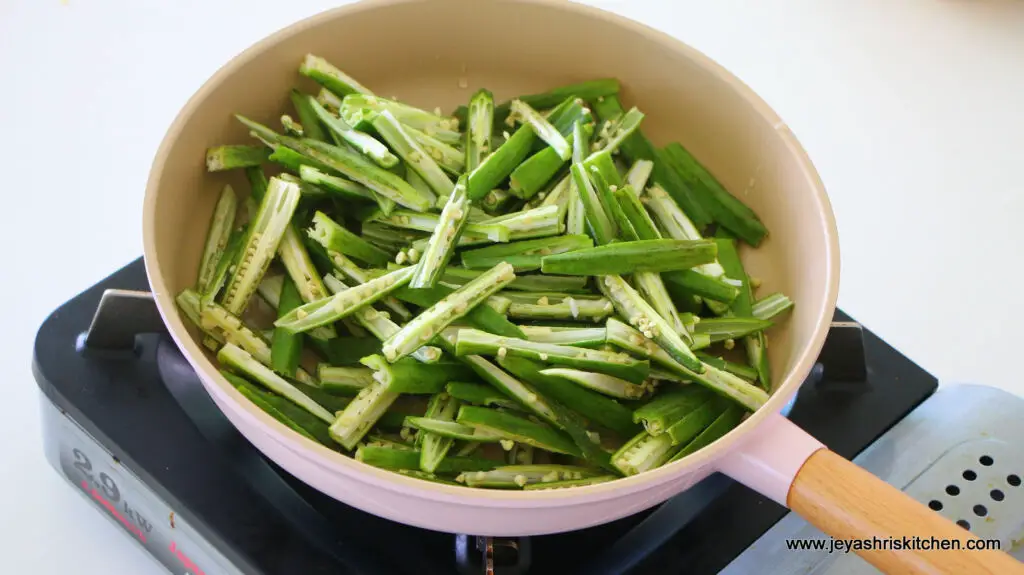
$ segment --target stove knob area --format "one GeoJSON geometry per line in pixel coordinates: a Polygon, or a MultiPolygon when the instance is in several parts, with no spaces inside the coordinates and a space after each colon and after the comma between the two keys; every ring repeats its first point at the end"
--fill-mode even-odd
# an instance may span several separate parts
{"type": "Polygon", "coordinates": [[[455,548],[456,554],[456,563],[461,575],[526,575],[531,565],[530,540],[525,537],[488,537],[472,536],[460,534],[456,536],[455,548]]]}

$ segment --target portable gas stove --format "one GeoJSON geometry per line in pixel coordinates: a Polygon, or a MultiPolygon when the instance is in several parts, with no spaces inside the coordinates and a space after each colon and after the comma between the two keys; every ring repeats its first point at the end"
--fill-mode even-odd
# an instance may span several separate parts
{"type": "MultiPolygon", "coordinates": [[[[178,575],[403,573],[524,574],[738,574],[812,573],[833,575],[876,572],[857,556],[787,549],[786,539],[824,539],[824,535],[784,508],[718,474],[656,508],[604,525],[574,532],[528,538],[488,538],[434,532],[402,525],[361,512],[318,493],[266,460],[222,416],[163,327],[150,296],[141,258],[64,304],[45,321],[35,341],[34,372],[41,391],[46,456],[57,471],[170,572],[178,575]]],[[[937,380],[838,310],[819,362],[788,409],[788,417],[830,447],[983,538],[996,538],[1020,560],[1024,535],[1024,400],[999,390],[978,386],[956,386],[935,393],[937,380]]]]}

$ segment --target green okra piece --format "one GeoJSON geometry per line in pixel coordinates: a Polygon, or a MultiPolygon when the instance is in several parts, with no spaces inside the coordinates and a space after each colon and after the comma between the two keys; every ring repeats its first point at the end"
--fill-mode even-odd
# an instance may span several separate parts
{"type": "MultiPolygon", "coordinates": [[[[588,232],[588,226],[586,216],[586,205],[581,194],[589,190],[582,191],[579,185],[586,177],[586,170],[573,171],[570,166],[570,172],[568,176],[569,187],[566,210],[566,223],[567,233],[581,235],[588,232]]],[[[589,140],[584,133],[580,122],[575,122],[574,127],[574,145],[572,161],[573,165],[581,165],[585,158],[586,150],[589,146],[589,140]]]]}
{"type": "MultiPolygon", "coordinates": [[[[382,383],[376,382],[361,390],[356,396],[334,420],[329,429],[332,438],[348,450],[354,449],[359,442],[387,411],[399,396],[397,392],[390,391],[382,383]]],[[[414,463],[410,468],[418,468],[418,453],[414,463]]]]}
{"type": "Polygon", "coordinates": [[[303,302],[308,303],[322,299],[328,295],[322,279],[298,233],[290,224],[278,246],[278,255],[287,272],[301,296],[303,302]]]}
{"type": "Polygon", "coordinates": [[[567,213],[571,192],[571,175],[567,173],[547,192],[541,192],[531,201],[535,202],[539,201],[536,207],[556,206],[559,210],[558,221],[563,221],[567,213]]]}
{"type": "MultiPolygon", "coordinates": [[[[562,158],[553,148],[547,147],[528,158],[512,171],[509,180],[510,192],[519,198],[528,199],[532,198],[542,190],[559,172],[566,164],[567,160],[562,158]]],[[[593,130],[593,124],[582,124],[583,146],[587,145],[593,130]]],[[[576,133],[574,129],[567,134],[566,141],[571,145],[575,146],[576,133]]]]}
{"type": "MultiPolygon", "coordinates": [[[[749,278],[744,269],[736,248],[735,240],[720,237],[715,240],[719,243],[720,261],[728,276],[741,282],[738,296],[730,305],[729,311],[731,315],[741,318],[753,318],[752,308],[753,294],[749,278]]],[[[771,374],[767,351],[767,337],[763,331],[758,331],[743,338],[744,345],[749,364],[757,370],[759,382],[764,389],[768,390],[772,389],[771,374]]]]}
{"type": "Polygon", "coordinates": [[[628,242],[616,242],[612,244],[578,249],[568,252],[544,256],[541,263],[541,269],[543,273],[571,275],[600,275],[629,274],[637,272],[658,272],[688,269],[714,260],[719,248],[714,240],[683,240],[661,239],[659,240],[640,240],[628,242]]]}
{"type": "Polygon", "coordinates": [[[508,207],[509,205],[516,197],[506,190],[500,189],[494,189],[483,196],[479,203],[487,213],[492,214],[498,213],[508,207]]]}
{"type": "Polygon", "coordinates": [[[622,317],[626,318],[639,329],[641,333],[657,342],[659,346],[684,367],[697,373],[704,373],[704,367],[695,356],[677,331],[619,275],[607,275],[599,279],[599,286],[622,317]]]}
{"type": "MultiPolygon", "coordinates": [[[[368,273],[357,265],[344,255],[333,250],[326,250],[326,254],[335,270],[356,284],[362,284],[370,281],[371,277],[368,273]]],[[[399,318],[407,321],[413,317],[412,312],[400,301],[395,297],[390,295],[385,297],[381,300],[382,304],[390,310],[389,311],[399,318]]]]}
{"type": "Polygon", "coordinates": [[[225,145],[209,148],[206,153],[206,165],[208,172],[216,172],[258,166],[267,161],[270,152],[266,147],[246,145],[225,145]]]}
{"type": "Polygon", "coordinates": [[[302,164],[299,168],[299,173],[302,180],[310,184],[318,186],[327,191],[345,199],[356,200],[374,201],[384,215],[392,213],[396,206],[393,200],[376,193],[362,185],[346,179],[328,174],[312,166],[302,164]]]}
{"type": "Polygon", "coordinates": [[[307,231],[307,235],[327,250],[334,251],[360,260],[373,265],[384,265],[391,259],[389,254],[338,224],[321,211],[317,211],[312,218],[312,226],[307,231]]]}
{"type": "Polygon", "coordinates": [[[413,275],[410,285],[413,290],[434,287],[440,279],[452,256],[458,241],[469,219],[471,204],[466,191],[466,180],[463,176],[458,182],[440,214],[438,225],[434,230],[413,275]]]}
{"type": "Polygon", "coordinates": [[[607,300],[598,294],[563,291],[542,291],[520,290],[518,291],[508,291],[502,292],[501,296],[507,298],[512,303],[527,303],[543,305],[556,304],[563,302],[570,298],[580,301],[607,302],[607,300]]]}
{"type": "Polygon", "coordinates": [[[469,269],[486,269],[502,262],[507,262],[518,272],[540,269],[542,260],[552,254],[561,254],[593,246],[593,241],[589,237],[580,235],[566,235],[561,236],[513,242],[506,244],[494,245],[462,252],[461,257],[462,265],[469,269]]]}
{"type": "Polygon", "coordinates": [[[527,340],[539,343],[547,343],[561,345],[569,345],[577,347],[596,348],[604,344],[606,340],[606,331],[605,327],[566,328],[543,326],[519,326],[527,340]]]}
{"type": "Polygon", "coordinates": [[[741,378],[706,363],[701,363],[704,372],[698,373],[685,367],[659,345],[628,325],[614,318],[610,318],[606,324],[608,342],[635,354],[649,359],[685,381],[693,381],[723,396],[730,398],[751,411],[755,411],[767,401],[769,395],[762,389],[753,385],[741,378]]]}
{"type": "MultiPolygon", "coordinates": [[[[382,342],[387,340],[401,329],[399,325],[390,319],[388,314],[378,311],[372,306],[364,306],[354,311],[353,318],[363,327],[382,342]]],[[[441,357],[441,349],[431,346],[422,346],[410,355],[421,363],[436,363],[441,357]]],[[[326,281],[332,292],[337,294],[350,288],[335,276],[329,274],[326,281]]],[[[334,260],[340,259],[338,254],[330,252],[334,260]]],[[[385,301],[391,296],[385,296],[385,301]]]]}
{"type": "Polygon", "coordinates": [[[794,305],[793,301],[788,297],[780,292],[776,292],[758,300],[751,305],[751,313],[753,317],[764,320],[771,320],[791,309],[794,305]]]}
{"type": "Polygon", "coordinates": [[[332,445],[327,424],[304,409],[282,397],[266,391],[245,379],[225,370],[220,370],[222,374],[235,388],[278,420],[300,433],[327,446],[332,445]]]}
{"type": "Polygon", "coordinates": [[[702,362],[727,372],[738,376],[750,382],[754,382],[759,378],[756,370],[748,366],[732,362],[703,353],[697,353],[696,355],[702,362]]]}
{"type": "Polygon", "coordinates": [[[509,307],[507,313],[509,317],[520,320],[547,320],[558,319],[572,321],[600,321],[608,317],[614,310],[613,304],[605,298],[591,299],[578,299],[569,297],[559,302],[543,304],[535,303],[512,303],[509,307]]]}
{"type": "Polygon", "coordinates": [[[624,178],[626,182],[634,191],[637,195],[642,194],[645,189],[653,171],[654,162],[646,159],[638,159],[631,165],[624,178]]]}
{"type": "Polygon", "coordinates": [[[393,255],[403,249],[407,249],[413,242],[425,238],[424,234],[417,231],[413,231],[396,228],[376,221],[371,221],[362,223],[361,230],[361,237],[372,244],[393,255]]]}
{"type": "Polygon", "coordinates": [[[369,433],[365,436],[363,444],[367,446],[376,447],[387,447],[393,449],[408,451],[415,451],[417,446],[407,441],[400,436],[396,437],[393,435],[386,435],[382,433],[369,433]]]}
{"type": "MultiPolygon", "coordinates": [[[[198,328],[202,329],[200,314],[201,314],[201,305],[199,293],[192,289],[183,289],[175,298],[175,302],[188,319],[198,328]]],[[[224,336],[214,333],[209,334],[219,343],[223,343],[224,336]]]]}
{"type": "Polygon", "coordinates": [[[670,436],[666,433],[654,437],[643,430],[627,442],[611,457],[612,465],[623,474],[629,476],[644,472],[659,467],[670,460],[680,448],[672,444],[670,436]]]}
{"type": "Polygon", "coordinates": [[[520,100],[513,100],[510,105],[510,110],[513,117],[532,128],[535,135],[549,145],[564,162],[569,159],[573,149],[556,127],[551,124],[546,118],[535,110],[528,104],[520,100]]]}
{"type": "Polygon", "coordinates": [[[254,358],[247,352],[231,343],[226,343],[217,354],[217,359],[228,368],[252,379],[274,392],[286,398],[315,416],[324,421],[330,423],[334,421],[334,415],[293,385],[272,371],[254,358]]]}
{"type": "MultiPolygon", "coordinates": [[[[455,439],[429,431],[423,431],[416,436],[420,447],[420,459],[419,466],[421,470],[430,473],[435,472],[440,464],[445,458],[454,443],[455,439]]],[[[425,419],[429,421],[446,422],[452,422],[462,404],[457,400],[443,393],[438,393],[431,398],[425,419]]]]}
{"type": "Polygon", "coordinates": [[[499,436],[503,439],[525,444],[556,453],[578,456],[583,455],[571,438],[556,429],[544,424],[534,422],[522,417],[493,409],[467,405],[460,408],[455,422],[499,436]]]}
{"type": "Polygon", "coordinates": [[[428,211],[436,199],[431,194],[418,190],[396,174],[378,166],[355,151],[306,138],[300,139],[280,135],[267,128],[240,115],[236,115],[237,119],[249,128],[257,136],[279,146],[284,146],[316,162],[312,165],[322,170],[336,173],[359,183],[407,208],[418,211],[428,211]]]}
{"type": "Polygon", "coordinates": [[[468,472],[462,473],[456,480],[471,487],[508,488],[526,488],[530,486],[552,485],[567,481],[579,481],[592,480],[598,477],[608,477],[604,471],[597,469],[580,466],[549,464],[532,464],[528,465],[510,465],[498,467],[490,471],[468,472]]]}
{"type": "Polygon", "coordinates": [[[494,103],[493,94],[488,90],[480,89],[471,98],[467,110],[465,156],[465,170],[470,172],[476,169],[485,157],[490,153],[492,129],[494,122],[494,103]]]}
{"type": "Polygon", "coordinates": [[[727,304],[735,300],[739,293],[739,288],[725,281],[724,277],[713,278],[701,273],[695,269],[661,273],[662,277],[671,292],[674,285],[689,293],[713,301],[727,304]]]}
{"type": "Polygon", "coordinates": [[[581,163],[574,163],[571,167],[572,180],[584,213],[587,226],[596,243],[602,245],[609,243],[617,236],[618,231],[606,211],[591,180],[591,177],[581,163]]]}
{"type": "Polygon", "coordinates": [[[487,407],[495,407],[518,410],[522,409],[521,405],[507,396],[496,392],[494,388],[490,386],[476,383],[452,381],[447,384],[445,390],[449,395],[466,403],[481,405],[487,407]]]}
{"type": "Polygon", "coordinates": [[[707,399],[673,423],[667,430],[667,434],[672,440],[673,445],[686,445],[712,424],[715,420],[732,405],[722,397],[713,396],[707,399]]]}
{"type": "Polygon", "coordinates": [[[414,469],[396,469],[398,470],[392,470],[399,474],[430,482],[448,485],[460,485],[457,483],[433,474],[414,469]]]}
{"type": "Polygon", "coordinates": [[[692,346],[694,339],[684,323],[661,278],[660,274],[652,272],[636,272],[633,279],[638,291],[658,314],[663,319],[671,326],[687,345],[692,346]]]}
{"type": "Polygon", "coordinates": [[[374,370],[373,376],[374,380],[382,383],[391,391],[412,394],[434,394],[442,392],[449,380],[463,380],[473,378],[474,372],[463,364],[456,362],[441,362],[429,364],[421,363],[408,358],[389,363],[380,354],[362,358],[361,363],[374,370]]]}
{"type": "Polygon", "coordinates": [[[694,334],[709,334],[711,344],[729,339],[738,339],[764,330],[774,324],[768,320],[762,320],[752,317],[722,317],[718,318],[705,318],[695,324],[694,334]]]}
{"type": "MultiPolygon", "coordinates": [[[[583,165],[588,174],[594,174],[600,177],[605,185],[604,187],[613,186],[620,188],[624,186],[624,181],[618,170],[609,150],[601,150],[591,154],[583,161],[583,165]]],[[[607,197],[602,197],[602,202],[606,204],[611,203],[607,197]]]]}
{"type": "MultiPolygon", "coordinates": [[[[303,335],[290,333],[284,330],[275,330],[272,340],[271,349],[271,368],[275,371],[288,377],[294,377],[298,368],[303,346],[303,335]]],[[[283,278],[278,309],[278,317],[282,316],[303,304],[303,299],[295,283],[291,278],[287,276],[283,278]]]]}
{"type": "Polygon", "coordinates": [[[383,415],[377,420],[376,425],[378,429],[390,431],[400,431],[403,427],[406,414],[394,411],[385,411],[383,415]]]}
{"type": "Polygon", "coordinates": [[[354,395],[374,382],[374,370],[363,367],[351,367],[335,366],[325,363],[319,363],[317,371],[317,377],[323,390],[337,394],[354,395]]]}
{"type": "Polygon", "coordinates": [[[557,205],[538,207],[487,219],[479,223],[491,225],[499,225],[509,230],[509,236],[511,240],[519,240],[537,237],[557,235],[562,233],[561,216],[561,211],[557,205]]]}
{"type": "Polygon", "coordinates": [[[280,121],[286,135],[299,138],[304,137],[305,131],[301,123],[297,122],[289,114],[285,114],[280,117],[280,121]]]}
{"type": "MultiPolygon", "coordinates": [[[[432,213],[421,213],[405,210],[395,210],[391,215],[377,219],[382,223],[399,228],[416,230],[432,233],[440,223],[440,215],[432,213]]],[[[469,245],[481,243],[506,242],[511,238],[508,228],[500,225],[467,223],[462,234],[458,240],[457,245],[469,245]]]]}
{"type": "Polygon", "coordinates": [[[630,138],[638,129],[645,116],[635,107],[633,107],[614,122],[607,136],[606,142],[600,151],[609,152],[617,150],[627,138],[630,138]]]}
{"type": "MultiPolygon", "coordinates": [[[[484,158],[478,166],[469,173],[467,186],[469,197],[473,200],[478,200],[499,186],[526,158],[531,152],[537,137],[532,127],[528,124],[522,126],[503,142],[495,148],[494,152],[484,158]]],[[[573,108],[579,106],[573,99],[565,99],[552,111],[548,118],[552,123],[566,115],[572,113],[573,108]]]]}
{"type": "Polygon", "coordinates": [[[614,400],[568,381],[541,373],[545,368],[544,364],[522,357],[507,355],[499,360],[499,365],[510,373],[533,386],[539,391],[573,410],[588,420],[609,429],[618,434],[629,437],[635,434],[639,428],[632,420],[632,411],[614,400]]]}
{"type": "Polygon", "coordinates": [[[301,195],[299,186],[275,177],[270,180],[267,192],[260,204],[255,217],[248,227],[246,237],[225,290],[222,305],[232,314],[239,315],[245,308],[274,257],[279,245],[289,226],[301,195]]]}
{"type": "Polygon", "coordinates": [[[311,158],[283,145],[274,144],[273,152],[267,157],[271,161],[278,164],[288,170],[295,172],[300,171],[302,166],[311,166],[324,171],[334,171],[327,164],[311,158]]]}
{"type": "Polygon", "coordinates": [[[464,152],[436,138],[409,126],[403,125],[402,127],[415,142],[445,171],[454,176],[459,176],[466,171],[465,162],[466,158],[464,152]]]}
{"type": "Polygon", "coordinates": [[[709,445],[723,436],[737,426],[742,421],[743,415],[743,411],[737,406],[731,405],[697,436],[676,453],[670,461],[676,461],[709,445]]]}
{"type": "MultiPolygon", "coordinates": [[[[396,448],[364,445],[359,447],[355,454],[355,459],[362,462],[373,466],[391,470],[411,470],[422,471],[419,467],[421,454],[419,450],[394,449],[396,448]]],[[[491,469],[500,464],[496,461],[479,457],[451,456],[443,459],[438,466],[435,472],[446,474],[487,470],[491,469]]]]}
{"type": "Polygon", "coordinates": [[[476,355],[494,355],[501,358],[511,355],[605,373],[616,376],[634,383],[642,383],[647,376],[650,367],[648,360],[638,360],[626,354],[551,344],[539,343],[521,339],[498,336],[472,329],[459,329],[457,336],[455,351],[457,356],[476,355]]]}
{"type": "MultiPolygon", "coordinates": [[[[637,238],[641,240],[663,239],[655,223],[651,218],[632,186],[612,190],[612,195],[623,215],[628,221],[637,238]]],[[[680,238],[674,237],[674,239],[701,239],[699,238],[680,238]]]]}
{"type": "Polygon", "coordinates": [[[392,362],[411,353],[431,340],[454,321],[464,316],[472,309],[513,280],[515,276],[512,266],[503,262],[495,266],[485,273],[457,290],[421,313],[385,342],[382,351],[387,360],[392,362]]]}
{"type": "Polygon", "coordinates": [[[606,374],[567,368],[548,368],[541,371],[542,374],[553,377],[558,377],[572,382],[604,395],[621,399],[632,400],[640,399],[646,396],[651,392],[651,388],[646,382],[640,385],[606,374]]]}
{"type": "Polygon", "coordinates": [[[337,395],[327,392],[318,386],[303,383],[296,380],[292,382],[298,390],[329,411],[335,414],[345,408],[352,398],[337,395]]]}
{"type": "Polygon", "coordinates": [[[341,116],[351,125],[358,128],[362,125],[370,125],[375,117],[386,110],[402,124],[419,130],[449,145],[461,145],[462,135],[458,130],[458,119],[441,116],[404,103],[376,96],[349,94],[342,101],[341,116]]]}
{"type": "Polygon", "coordinates": [[[317,101],[326,108],[335,112],[338,112],[342,106],[342,98],[332,92],[325,87],[321,87],[316,97],[317,101]]]}
{"type": "Polygon", "coordinates": [[[568,489],[603,483],[617,479],[617,475],[599,475],[601,476],[590,477],[579,479],[528,484],[523,487],[523,491],[534,491],[560,489],[568,489]]]}
{"type": "MultiPolygon", "coordinates": [[[[541,110],[554,107],[569,98],[578,98],[589,102],[600,98],[614,95],[618,93],[620,89],[619,80],[612,78],[605,78],[585,81],[558,87],[546,92],[527,95],[522,95],[516,98],[536,109],[541,110]]],[[[495,120],[499,123],[503,123],[510,111],[511,102],[506,102],[498,107],[495,112],[495,120]]]]}
{"type": "MultiPolygon", "coordinates": [[[[269,401],[267,396],[257,393],[251,387],[235,385],[238,391],[250,401],[262,410],[280,422],[306,438],[314,441],[318,441],[318,439],[280,411],[269,401]]],[[[225,372],[225,377],[232,375],[225,372]]]]}
{"type": "Polygon", "coordinates": [[[529,154],[536,137],[532,128],[528,125],[523,125],[492,153],[484,158],[476,168],[468,173],[467,188],[470,199],[475,200],[482,198],[494,189],[498,188],[499,184],[507,178],[515,168],[521,164],[529,154]]]}
{"type": "MultiPolygon", "coordinates": [[[[698,226],[702,228],[710,224],[712,220],[699,201],[696,194],[674,170],[663,155],[645,136],[639,129],[622,141],[619,148],[629,161],[646,160],[654,162],[651,177],[652,182],[664,188],[698,226]]],[[[615,95],[605,96],[603,101],[594,104],[598,117],[603,121],[618,121],[624,111],[615,95]]]]}
{"type": "Polygon", "coordinates": [[[296,110],[301,126],[301,136],[307,137],[315,140],[327,142],[328,138],[322,127],[317,113],[314,107],[310,104],[310,100],[316,101],[311,97],[295,89],[290,90],[290,98],[293,105],[296,110]]]}
{"type": "MultiPolygon", "coordinates": [[[[519,327],[509,321],[504,315],[488,305],[478,305],[468,312],[464,318],[466,322],[481,330],[491,333],[513,337],[519,337],[523,335],[519,327]]],[[[428,308],[434,305],[455,291],[455,289],[440,284],[431,288],[415,289],[408,287],[399,288],[394,293],[397,298],[423,308],[428,308]]]]}
{"type": "Polygon", "coordinates": [[[370,90],[323,58],[312,54],[307,54],[300,65],[299,73],[312,79],[337,96],[343,96],[354,93],[369,95],[373,94],[370,90]]]}
{"type": "MultiPolygon", "coordinates": [[[[684,240],[700,240],[704,238],[695,225],[679,207],[675,201],[658,184],[650,187],[648,195],[644,197],[643,202],[655,217],[666,235],[671,238],[684,240]]],[[[697,271],[712,278],[721,278],[725,273],[725,269],[716,261],[697,267],[697,271]]]]}
{"type": "Polygon", "coordinates": [[[398,164],[398,159],[385,145],[369,134],[356,130],[350,126],[341,118],[330,113],[311,96],[304,96],[306,103],[320,121],[335,135],[337,139],[346,143],[366,156],[379,166],[386,168],[390,168],[398,164]]]}
{"type": "MultiPolygon", "coordinates": [[[[472,355],[460,358],[476,372],[479,377],[519,402],[525,407],[543,419],[565,431],[586,459],[598,466],[608,468],[608,454],[601,449],[596,440],[585,428],[585,422],[574,412],[557,402],[542,396],[535,389],[510,375],[481,356],[472,355]]],[[[457,329],[450,329],[445,331],[440,340],[449,352],[455,351],[457,329]]]]}
{"type": "Polygon", "coordinates": [[[200,294],[207,293],[211,287],[216,274],[218,265],[223,257],[234,229],[238,206],[238,198],[230,185],[225,185],[221,192],[212,214],[199,269],[196,285],[196,289],[200,294]]]}
{"type": "Polygon", "coordinates": [[[373,120],[372,124],[375,129],[404,162],[408,170],[415,171],[437,195],[446,195],[451,193],[454,184],[433,158],[407,133],[399,121],[389,111],[384,110],[373,120]]]}
{"type": "Polygon", "coordinates": [[[427,417],[417,417],[409,416],[405,418],[407,424],[423,432],[451,439],[484,443],[496,443],[501,440],[501,436],[490,433],[486,431],[451,421],[427,417]]]}
{"type": "Polygon", "coordinates": [[[250,185],[251,192],[250,197],[258,202],[262,200],[269,184],[262,166],[254,166],[244,169],[246,177],[250,185]]]}
{"type": "Polygon", "coordinates": [[[239,347],[251,355],[263,365],[272,366],[272,353],[270,345],[259,333],[243,323],[241,319],[215,303],[210,302],[202,305],[197,309],[198,320],[196,324],[207,334],[211,335],[216,341],[231,343],[239,347]]]}
{"type": "Polygon", "coordinates": [[[409,267],[392,272],[363,284],[343,291],[328,297],[303,305],[275,321],[275,327],[297,333],[308,331],[314,328],[331,323],[348,316],[358,309],[373,303],[409,281],[413,270],[409,267]]]}
{"type": "Polygon", "coordinates": [[[661,393],[645,404],[637,408],[633,415],[633,422],[642,423],[647,433],[653,436],[658,436],[667,431],[674,425],[688,415],[716,397],[713,393],[706,389],[698,386],[689,385],[661,393]]]}
{"type": "MultiPolygon", "coordinates": [[[[537,275],[517,275],[516,279],[505,288],[506,290],[523,291],[557,291],[578,294],[588,293],[586,286],[589,278],[578,276],[537,275]]],[[[455,285],[462,285],[485,272],[478,270],[472,270],[460,268],[447,267],[441,281],[455,285]]]]}
{"type": "Polygon", "coordinates": [[[672,143],[664,148],[664,153],[667,157],[671,166],[693,189],[698,191],[698,197],[708,213],[716,222],[735,234],[744,241],[753,246],[758,246],[768,232],[754,211],[725,189],[713,175],[708,171],[684,148],[678,143],[672,143]]]}

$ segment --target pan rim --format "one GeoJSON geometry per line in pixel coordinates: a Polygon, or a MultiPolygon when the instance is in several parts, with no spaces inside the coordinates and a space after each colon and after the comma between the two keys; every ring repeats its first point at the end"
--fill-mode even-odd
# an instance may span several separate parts
{"type": "Polygon", "coordinates": [[[804,381],[823,346],[838,297],[840,263],[837,226],[831,204],[820,177],[808,155],[785,123],[752,89],[712,59],[678,39],[636,21],[594,7],[558,0],[513,0],[519,2],[572,13],[588,18],[604,20],[638,35],[646,36],[667,48],[683,54],[727,85],[779,133],[789,153],[796,161],[813,194],[827,234],[825,279],[826,291],[821,307],[809,311],[816,316],[812,338],[797,357],[796,363],[764,405],[727,434],[690,456],[649,471],[603,483],[561,490],[509,491],[447,485],[413,478],[365,464],[295,433],[248,401],[219,372],[186,329],[159,268],[154,233],[156,195],[167,157],[189,118],[214,89],[242,65],[260,56],[277,44],[321,23],[370,10],[381,10],[393,6],[421,0],[368,0],[324,11],[291,24],[258,41],[219,68],[188,100],[168,128],[153,160],[146,186],[143,210],[144,260],[148,281],[161,316],[171,336],[210,393],[238,408],[233,414],[256,426],[265,437],[325,471],[393,492],[466,506],[514,508],[569,506],[618,498],[676,481],[713,467],[714,461],[730,451],[769,416],[780,411],[804,381]]]}

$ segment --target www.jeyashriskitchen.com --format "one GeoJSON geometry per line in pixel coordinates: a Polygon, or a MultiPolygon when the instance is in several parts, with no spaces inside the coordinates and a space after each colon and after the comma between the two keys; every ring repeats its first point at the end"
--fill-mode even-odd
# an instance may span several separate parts
{"type": "Polygon", "coordinates": [[[786,539],[786,546],[788,550],[797,551],[817,551],[830,553],[846,553],[862,551],[888,550],[897,551],[905,550],[914,551],[983,550],[1001,550],[1001,544],[999,540],[991,539],[971,539],[964,541],[957,539],[945,539],[933,537],[904,537],[882,538],[876,537],[861,539],[786,539]]]}

